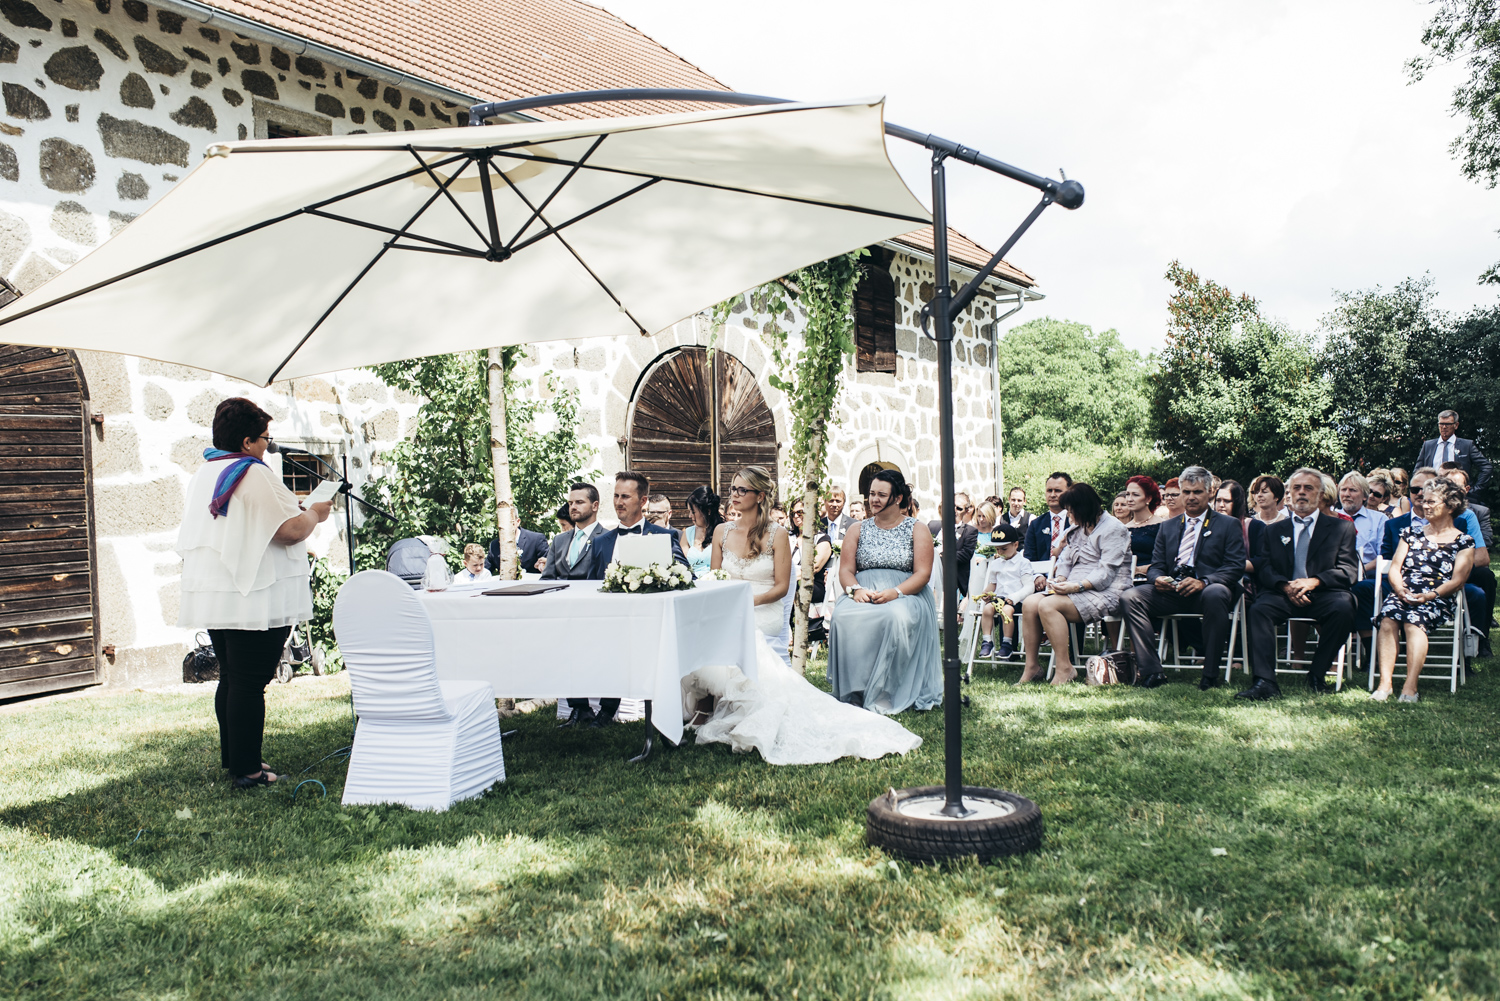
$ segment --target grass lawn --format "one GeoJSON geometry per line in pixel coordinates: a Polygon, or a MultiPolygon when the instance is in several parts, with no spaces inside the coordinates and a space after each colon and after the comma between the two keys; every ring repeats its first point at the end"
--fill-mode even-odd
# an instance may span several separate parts
{"type": "MultiPolygon", "coordinates": [[[[557,732],[547,712],[509,722],[521,735],[506,745],[508,783],[445,814],[339,806],[344,764],[326,761],[308,772],[328,785],[326,801],[307,785],[293,802],[291,784],[232,796],[220,771],[209,695],[132,693],[56,701],[0,714],[0,995],[33,998],[1190,998],[1494,998],[1500,995],[1499,663],[1454,696],[1432,683],[1417,706],[1370,704],[1361,689],[1250,706],[1182,682],[1153,692],[1119,689],[1017,690],[992,675],[975,682],[965,730],[968,781],[1017,791],[1039,801],[1048,829],[1042,852],[985,865],[913,868],[863,845],[863,807],[887,788],[941,781],[941,714],[901,716],[926,742],[906,759],[781,769],[718,747],[684,747],[636,767],[623,760],[641,746],[640,723],[597,732],[557,732]]],[[[271,687],[266,760],[294,773],[348,742],[351,730],[346,683],[341,676],[271,687]]]]}

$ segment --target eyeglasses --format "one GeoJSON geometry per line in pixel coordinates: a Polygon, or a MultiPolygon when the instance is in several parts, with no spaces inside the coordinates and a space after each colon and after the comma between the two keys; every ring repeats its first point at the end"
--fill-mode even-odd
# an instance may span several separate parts
{"type": "Polygon", "coordinates": [[[730,496],[742,496],[749,493],[760,493],[762,492],[733,484],[729,490],[730,496]]]}
{"type": "Polygon", "coordinates": [[[1386,499],[1388,495],[1384,492],[1374,491],[1370,491],[1370,497],[1378,501],[1386,499]]]}

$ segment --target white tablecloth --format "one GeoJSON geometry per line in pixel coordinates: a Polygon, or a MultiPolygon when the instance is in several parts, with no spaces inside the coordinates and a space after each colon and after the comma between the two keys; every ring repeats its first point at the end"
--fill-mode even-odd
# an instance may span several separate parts
{"type": "MultiPolygon", "coordinates": [[[[435,632],[438,678],[445,680],[482,680],[490,683],[497,696],[548,698],[618,697],[654,700],[653,724],[669,741],[680,742],[682,735],[680,679],[705,666],[736,665],[750,678],[756,678],[756,642],[751,584],[741,581],[701,581],[690,591],[651,595],[598,593],[599,581],[574,582],[568,590],[523,597],[484,596],[479,586],[421,595],[435,632]]],[[[500,581],[485,581],[485,587],[502,586],[500,581]]]]}

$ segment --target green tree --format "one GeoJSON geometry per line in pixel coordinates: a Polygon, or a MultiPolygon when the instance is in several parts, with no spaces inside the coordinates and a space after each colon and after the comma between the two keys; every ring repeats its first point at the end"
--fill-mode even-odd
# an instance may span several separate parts
{"type": "MultiPolygon", "coordinates": [[[[1429,52],[1408,62],[1407,67],[1413,83],[1422,79],[1426,70],[1439,63],[1462,62],[1468,70],[1468,77],[1453,90],[1452,109],[1455,116],[1467,120],[1462,134],[1453,141],[1450,150],[1459,161],[1463,175],[1492,189],[1500,182],[1500,4],[1493,0],[1438,0],[1434,15],[1424,28],[1421,41],[1429,52]]],[[[1500,262],[1479,276],[1481,283],[1500,284],[1500,262]]]]}
{"type": "Polygon", "coordinates": [[[1261,320],[1256,302],[1247,295],[1236,295],[1174,262],[1166,275],[1178,288],[1169,304],[1170,326],[1160,365],[1148,378],[1153,431],[1164,452],[1177,462],[1202,464],[1222,476],[1246,481],[1261,472],[1310,465],[1333,470],[1343,462],[1342,440],[1330,422],[1332,403],[1329,381],[1322,374],[1313,339],[1278,322],[1261,320]]]}
{"type": "Polygon", "coordinates": [[[1096,333],[1084,324],[1041,317],[1012,329],[1003,337],[997,356],[1005,453],[1021,454],[1043,449],[1076,449],[1085,445],[1128,446],[1147,438],[1146,363],[1136,351],[1126,348],[1114,329],[1096,333]]]}
{"type": "MultiPolygon", "coordinates": [[[[1453,409],[1460,414],[1460,435],[1474,439],[1481,452],[1493,458],[1500,452],[1500,307],[1477,309],[1438,327],[1422,329],[1413,339],[1409,350],[1414,363],[1415,403],[1410,412],[1406,462],[1414,460],[1422,440],[1436,435],[1436,415],[1443,409],[1453,409]]],[[[1490,497],[1500,493],[1492,485],[1490,497]]]]}
{"type": "Polygon", "coordinates": [[[1342,440],[1350,463],[1362,469],[1410,464],[1433,419],[1425,410],[1422,357],[1432,353],[1429,346],[1443,343],[1450,321],[1433,307],[1434,294],[1430,277],[1405,280],[1387,293],[1378,287],[1361,291],[1334,293],[1339,304],[1321,319],[1324,336],[1322,364],[1329,377],[1333,397],[1332,422],[1342,440]]]}

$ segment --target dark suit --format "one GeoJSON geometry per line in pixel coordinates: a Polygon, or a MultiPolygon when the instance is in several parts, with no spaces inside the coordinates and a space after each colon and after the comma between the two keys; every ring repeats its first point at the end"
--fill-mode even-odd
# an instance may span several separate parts
{"type": "MultiPolygon", "coordinates": [[[[518,560],[524,572],[537,572],[535,564],[547,553],[548,541],[543,534],[518,527],[517,546],[518,560]]],[[[499,546],[498,538],[494,538],[490,544],[486,564],[487,568],[493,573],[498,571],[500,563],[499,546]]]]}
{"type": "MultiPolygon", "coordinates": [[[[970,572],[970,562],[973,558],[977,549],[979,531],[972,524],[955,524],[956,549],[955,553],[956,565],[955,579],[958,585],[960,597],[966,596],[968,592],[970,572]]],[[[929,529],[937,541],[942,543],[942,520],[928,522],[929,529]]]]}
{"type": "MultiPolygon", "coordinates": [[[[1046,564],[1052,559],[1051,552],[1052,539],[1051,520],[1051,512],[1045,511],[1031,519],[1023,545],[1023,555],[1033,564],[1046,564]]],[[[1070,524],[1065,511],[1062,515],[1062,529],[1065,533],[1070,524]]]]}
{"type": "Polygon", "coordinates": [[[826,517],[820,517],[819,522],[821,529],[829,535],[830,542],[841,542],[850,527],[855,523],[847,513],[842,513],[832,525],[826,517]]]}
{"type": "Polygon", "coordinates": [[[595,525],[590,540],[583,545],[577,565],[570,565],[568,559],[576,529],[564,531],[553,538],[548,555],[548,562],[542,573],[542,580],[579,580],[590,579],[593,562],[593,545],[605,531],[602,527],[595,525]]]}
{"type": "Polygon", "coordinates": [[[1000,516],[999,520],[1004,523],[1009,524],[1017,528],[1023,534],[1023,539],[1028,530],[1033,517],[1029,512],[1023,510],[1019,516],[1012,518],[1007,508],[1000,516]]]}
{"type": "Polygon", "coordinates": [[[1313,532],[1306,558],[1306,576],[1318,579],[1320,585],[1308,595],[1310,606],[1297,606],[1284,595],[1281,587],[1294,578],[1295,521],[1280,520],[1259,536],[1255,564],[1259,593],[1248,612],[1249,659],[1255,677],[1275,682],[1275,629],[1291,617],[1312,618],[1318,622],[1319,640],[1308,675],[1319,680],[1329,671],[1339,648],[1346,642],[1356,618],[1356,602],[1351,590],[1360,570],[1356,527],[1352,522],[1318,512],[1311,527],[1313,532]]]}
{"type": "MultiPolygon", "coordinates": [[[[1492,471],[1492,463],[1474,446],[1474,441],[1455,437],[1451,439],[1454,445],[1452,461],[1468,473],[1471,495],[1480,491],[1488,484],[1492,471]]],[[[1429,466],[1438,468],[1447,460],[1446,445],[1439,437],[1423,442],[1414,469],[1429,466]]]]}
{"type": "Polygon", "coordinates": [[[1203,675],[1215,676],[1226,647],[1232,609],[1239,596],[1247,555],[1243,532],[1238,519],[1209,510],[1205,514],[1192,557],[1193,576],[1206,584],[1196,595],[1182,596],[1173,591],[1158,592],[1153,584],[1157,577],[1172,577],[1186,520],[1183,515],[1160,524],[1146,582],[1125,593],[1121,611],[1132,642],[1138,673],[1146,675],[1161,673],[1163,669],[1157,654],[1157,636],[1151,620],[1167,614],[1201,614],[1204,649],[1203,675]]]}

